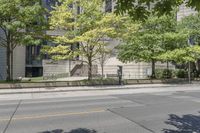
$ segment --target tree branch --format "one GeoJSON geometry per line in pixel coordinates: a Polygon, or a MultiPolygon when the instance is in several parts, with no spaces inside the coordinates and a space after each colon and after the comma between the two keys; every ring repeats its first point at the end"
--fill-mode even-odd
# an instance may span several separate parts
{"type": "Polygon", "coordinates": [[[5,28],[0,25],[0,27],[4,33],[6,37],[7,38],[8,38],[8,34],[6,28],[5,28]]]}
{"type": "Polygon", "coordinates": [[[4,38],[0,36],[0,40],[3,40],[1,41],[0,41],[0,45],[4,47],[7,47],[6,42],[7,42],[5,38],[4,40],[4,38]]]}
{"type": "Polygon", "coordinates": [[[16,43],[15,43],[12,48],[13,49],[15,49],[16,48],[18,44],[16,43]]]}
{"type": "Polygon", "coordinates": [[[2,47],[6,47],[8,46],[4,43],[0,43],[0,46],[2,47]]]}
{"type": "Polygon", "coordinates": [[[84,62],[88,64],[90,64],[86,61],[82,60],[82,62],[84,62]]]}
{"type": "Polygon", "coordinates": [[[84,53],[86,53],[86,50],[82,42],[80,42],[81,44],[82,50],[83,48],[84,53]]]}

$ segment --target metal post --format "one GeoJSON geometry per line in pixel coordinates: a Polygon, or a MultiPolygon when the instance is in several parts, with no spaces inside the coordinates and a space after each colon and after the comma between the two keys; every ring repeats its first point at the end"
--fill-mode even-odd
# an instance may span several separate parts
{"type": "Polygon", "coordinates": [[[119,81],[119,85],[122,85],[122,68],[123,70],[122,66],[118,66],[117,74],[118,74],[119,81]]]}
{"type": "Polygon", "coordinates": [[[189,84],[191,84],[191,63],[189,61],[188,66],[188,76],[189,84]]]}
{"type": "MultiPolygon", "coordinates": [[[[188,62],[188,66],[189,64],[188,69],[188,76],[189,84],[191,84],[191,62],[188,62]]],[[[196,44],[195,43],[194,39],[190,36],[188,40],[188,44],[191,48],[192,47],[196,44]]]]}
{"type": "Polygon", "coordinates": [[[71,60],[69,58],[69,77],[71,77],[71,60]]]}

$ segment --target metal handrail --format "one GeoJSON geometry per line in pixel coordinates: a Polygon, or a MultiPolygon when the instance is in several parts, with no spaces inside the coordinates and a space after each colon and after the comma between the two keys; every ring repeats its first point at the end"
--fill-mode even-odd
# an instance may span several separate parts
{"type": "Polygon", "coordinates": [[[73,76],[77,70],[82,68],[83,67],[83,63],[79,64],[77,64],[71,71],[70,73],[72,77],[73,76]]]}

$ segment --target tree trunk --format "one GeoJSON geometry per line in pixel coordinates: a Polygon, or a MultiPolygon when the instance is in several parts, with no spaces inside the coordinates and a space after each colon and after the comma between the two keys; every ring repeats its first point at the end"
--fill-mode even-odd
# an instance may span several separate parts
{"type": "Polygon", "coordinates": [[[102,79],[104,78],[104,56],[102,52],[100,63],[101,67],[101,71],[102,79]]]}
{"type": "Polygon", "coordinates": [[[12,81],[14,79],[13,74],[13,69],[14,65],[12,64],[14,63],[13,60],[14,62],[13,57],[13,50],[11,50],[10,53],[11,61],[10,66],[11,64],[10,70],[11,68],[10,72],[11,74],[12,75],[10,76],[12,81]]]}
{"type": "Polygon", "coordinates": [[[198,70],[197,69],[198,73],[198,77],[200,73],[200,59],[198,60],[197,61],[197,68],[198,70]]]}
{"type": "Polygon", "coordinates": [[[104,64],[102,62],[101,66],[102,76],[102,80],[104,77],[104,64]]]}
{"type": "Polygon", "coordinates": [[[169,70],[169,61],[167,61],[167,70],[169,70]]]}
{"type": "Polygon", "coordinates": [[[169,61],[167,61],[167,73],[166,78],[167,78],[171,77],[169,75],[169,61]]]}
{"type": "Polygon", "coordinates": [[[196,63],[195,62],[191,62],[191,65],[192,69],[190,70],[194,71],[197,71],[196,63]]]}
{"type": "Polygon", "coordinates": [[[191,72],[192,76],[191,74],[192,78],[198,77],[198,67],[196,63],[195,62],[191,62],[191,72]]]}
{"type": "Polygon", "coordinates": [[[92,59],[90,58],[88,58],[88,80],[92,80],[92,59]]]}
{"type": "Polygon", "coordinates": [[[200,59],[198,59],[197,62],[197,68],[200,73],[200,59]]]}
{"type": "Polygon", "coordinates": [[[151,78],[154,79],[156,78],[155,73],[155,60],[152,60],[152,73],[151,78]]]}
{"type": "Polygon", "coordinates": [[[6,80],[9,81],[11,80],[11,57],[10,48],[10,44],[8,43],[6,52],[7,60],[7,76],[6,80]]]}

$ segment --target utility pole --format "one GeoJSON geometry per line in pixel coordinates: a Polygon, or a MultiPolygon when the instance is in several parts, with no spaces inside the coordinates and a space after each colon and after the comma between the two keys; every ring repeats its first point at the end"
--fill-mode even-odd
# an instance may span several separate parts
{"type": "MultiPolygon", "coordinates": [[[[191,83],[191,62],[189,60],[188,65],[188,81],[190,85],[191,83]]],[[[196,44],[195,43],[192,37],[189,37],[188,41],[188,45],[191,47],[192,47],[196,44]]]]}

